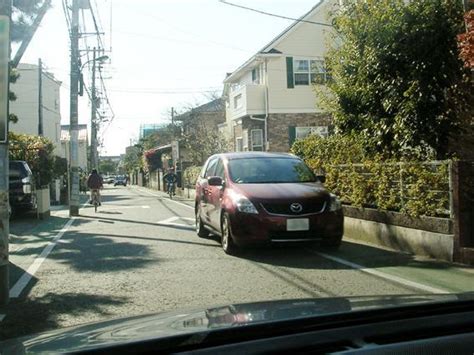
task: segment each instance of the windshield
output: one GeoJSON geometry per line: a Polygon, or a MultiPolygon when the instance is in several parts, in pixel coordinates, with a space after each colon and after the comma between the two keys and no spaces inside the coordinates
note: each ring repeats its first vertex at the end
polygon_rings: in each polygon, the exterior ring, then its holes
{"type": "MultiPolygon", "coordinates": [[[[171,311],[179,318],[161,335],[170,335],[194,321],[212,331],[214,324],[244,324],[257,319],[270,322],[272,314],[296,318],[382,308],[406,302],[458,300],[458,294],[474,291],[474,11],[472,1],[451,0],[0,0],[0,341],[74,326],[171,311]],[[2,178],[10,161],[10,183],[2,178]]],[[[125,338],[141,331],[124,329],[102,333],[125,338]]],[[[103,338],[91,336],[85,342],[103,338]]]]}
{"type": "Polygon", "coordinates": [[[264,183],[286,183],[313,182],[317,181],[316,178],[309,168],[301,161],[297,159],[279,158],[268,158],[262,159],[251,158],[247,159],[236,159],[230,160],[228,165],[231,180],[236,183],[241,184],[264,183]]]}

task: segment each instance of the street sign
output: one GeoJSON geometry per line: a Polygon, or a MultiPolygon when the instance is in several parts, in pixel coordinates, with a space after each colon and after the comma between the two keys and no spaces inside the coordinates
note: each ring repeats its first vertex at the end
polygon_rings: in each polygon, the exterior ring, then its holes
{"type": "Polygon", "coordinates": [[[9,70],[8,62],[9,64],[9,28],[10,22],[8,16],[0,15],[0,143],[5,143],[7,140],[8,114],[8,92],[9,70]]]}

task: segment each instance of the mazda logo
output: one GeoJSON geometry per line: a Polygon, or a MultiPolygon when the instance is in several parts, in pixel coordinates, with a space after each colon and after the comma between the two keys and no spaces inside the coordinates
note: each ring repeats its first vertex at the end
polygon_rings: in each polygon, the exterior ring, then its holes
{"type": "Polygon", "coordinates": [[[303,210],[303,206],[299,203],[292,203],[290,206],[290,210],[295,213],[299,213],[303,210]]]}

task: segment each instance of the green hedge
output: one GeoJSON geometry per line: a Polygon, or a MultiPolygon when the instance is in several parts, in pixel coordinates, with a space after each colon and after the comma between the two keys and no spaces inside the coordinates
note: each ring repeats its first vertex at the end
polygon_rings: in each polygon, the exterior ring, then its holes
{"type": "Polygon", "coordinates": [[[363,147],[363,143],[356,137],[333,136],[328,138],[322,138],[312,135],[305,139],[295,142],[291,151],[305,160],[307,164],[319,174],[326,174],[326,187],[339,196],[344,203],[362,207],[371,207],[385,210],[400,211],[412,216],[449,216],[449,161],[422,162],[418,161],[397,161],[384,159],[380,156],[366,156],[363,147]]]}

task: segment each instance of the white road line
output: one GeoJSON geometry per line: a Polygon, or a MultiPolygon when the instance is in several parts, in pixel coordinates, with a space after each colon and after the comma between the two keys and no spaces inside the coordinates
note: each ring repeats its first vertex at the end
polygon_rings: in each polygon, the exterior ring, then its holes
{"type": "Polygon", "coordinates": [[[450,293],[446,290],[445,290],[429,286],[392,275],[376,270],[371,269],[359,264],[354,263],[344,259],[327,254],[315,251],[311,249],[306,249],[314,254],[318,255],[329,260],[333,261],[360,271],[369,274],[404,285],[410,287],[418,289],[432,293],[450,293]]]}
{"type": "Polygon", "coordinates": [[[38,257],[34,261],[20,278],[10,290],[10,298],[17,298],[28,284],[39,268],[64,234],[71,226],[74,221],[74,217],[68,221],[58,233],[46,246],[38,257]]]}
{"type": "Polygon", "coordinates": [[[174,216],[176,217],[171,217],[167,219],[156,222],[159,225],[168,226],[172,226],[185,227],[194,229],[194,226],[192,225],[179,223],[175,223],[173,222],[182,219],[193,220],[194,222],[194,218],[188,218],[178,217],[174,216]]]}
{"type": "MultiPolygon", "coordinates": [[[[175,200],[169,199],[164,199],[164,201],[168,201],[173,202],[175,203],[183,206],[194,210],[194,207],[191,206],[181,202],[175,200]]],[[[145,189],[140,189],[138,190],[149,194],[150,195],[158,197],[163,197],[164,195],[163,196],[149,191],[145,189]]]]}
{"type": "Polygon", "coordinates": [[[167,219],[156,222],[162,224],[167,224],[175,221],[181,218],[177,216],[172,216],[174,217],[171,217],[167,219]]]}
{"type": "Polygon", "coordinates": [[[133,206],[119,205],[114,205],[106,204],[99,209],[103,211],[106,210],[110,210],[127,209],[145,209],[150,208],[150,206],[142,205],[133,206]]]}

